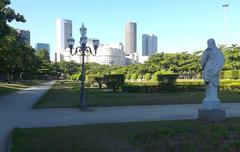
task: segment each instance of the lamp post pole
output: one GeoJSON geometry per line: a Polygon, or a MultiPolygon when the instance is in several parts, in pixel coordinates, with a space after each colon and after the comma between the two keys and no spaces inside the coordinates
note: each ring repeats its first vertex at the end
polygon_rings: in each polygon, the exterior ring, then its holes
{"type": "Polygon", "coordinates": [[[82,72],[81,76],[80,91],[80,108],[82,109],[86,109],[87,107],[87,103],[85,97],[85,88],[84,84],[85,80],[85,56],[93,55],[94,57],[96,54],[96,52],[99,44],[99,40],[95,39],[92,40],[94,51],[93,53],[92,49],[88,46],[87,45],[87,41],[88,39],[86,35],[87,31],[87,29],[84,25],[83,22],[80,30],[81,35],[79,43],[80,43],[80,46],[77,46],[74,50],[73,48],[75,40],[72,37],[72,35],[68,40],[69,47],[70,49],[70,53],[71,55],[75,55],[77,54],[81,56],[82,56],[82,72]]]}
{"type": "Polygon", "coordinates": [[[227,4],[221,6],[224,8],[224,45],[226,49],[227,43],[227,14],[226,16],[227,8],[230,6],[227,4]]]}

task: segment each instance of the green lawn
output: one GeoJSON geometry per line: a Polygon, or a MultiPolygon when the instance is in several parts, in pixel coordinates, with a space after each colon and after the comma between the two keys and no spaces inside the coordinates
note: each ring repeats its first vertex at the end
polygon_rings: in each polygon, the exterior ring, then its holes
{"type": "Polygon", "coordinates": [[[39,80],[33,80],[31,81],[26,81],[16,82],[8,83],[4,82],[0,82],[0,96],[1,96],[12,93],[16,91],[23,90],[21,89],[27,88],[31,86],[37,85],[44,82],[48,82],[47,81],[39,80]]]}
{"type": "Polygon", "coordinates": [[[11,150],[13,152],[179,152],[194,152],[192,151],[201,152],[218,152],[222,151],[231,152],[240,152],[240,118],[235,118],[233,119],[228,119],[222,122],[216,123],[209,123],[196,120],[186,121],[172,121],[150,122],[127,123],[115,124],[109,124],[89,125],[65,127],[46,128],[24,129],[15,129],[13,132],[11,150]]]}
{"type": "MultiPolygon", "coordinates": [[[[137,105],[150,105],[173,104],[182,104],[201,103],[204,97],[205,93],[203,92],[183,92],[161,93],[122,93],[124,92],[113,93],[107,89],[87,88],[86,95],[87,93],[86,99],[89,106],[114,106],[137,105]]],[[[75,82],[71,81],[67,81],[62,84],[58,82],[46,93],[34,107],[35,108],[44,108],[48,107],[52,108],[59,107],[75,107],[79,106],[79,91],[76,89],[79,84],[75,82]]],[[[226,103],[227,102],[240,102],[240,92],[220,91],[219,95],[221,100],[226,103]]]]}

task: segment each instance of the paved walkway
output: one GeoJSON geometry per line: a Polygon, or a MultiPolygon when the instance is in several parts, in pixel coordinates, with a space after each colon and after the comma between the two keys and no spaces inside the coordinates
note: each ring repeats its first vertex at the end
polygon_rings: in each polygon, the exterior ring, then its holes
{"type": "MultiPolygon", "coordinates": [[[[108,123],[130,122],[145,121],[149,121],[190,119],[197,119],[197,112],[200,107],[200,104],[174,105],[162,105],[140,106],[109,107],[101,107],[93,108],[93,111],[83,112],[77,109],[72,108],[64,109],[43,109],[35,110],[31,109],[32,106],[37,100],[42,95],[50,88],[53,82],[49,82],[37,87],[32,87],[16,93],[0,98],[0,152],[5,152],[9,134],[11,130],[15,127],[20,127],[29,128],[36,127],[57,126],[78,125],[85,124],[108,123]]],[[[240,104],[236,103],[230,104],[223,104],[224,109],[226,109],[226,113],[227,117],[233,117],[240,116],[240,104]]]]}

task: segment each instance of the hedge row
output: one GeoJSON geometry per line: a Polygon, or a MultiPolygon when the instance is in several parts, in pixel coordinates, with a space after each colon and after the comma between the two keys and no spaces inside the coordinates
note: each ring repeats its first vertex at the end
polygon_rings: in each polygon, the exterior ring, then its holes
{"type": "MultiPolygon", "coordinates": [[[[169,87],[171,88],[170,90],[159,86],[160,85],[148,85],[136,84],[127,83],[129,84],[125,84],[121,87],[124,92],[133,93],[150,93],[165,92],[169,92],[173,91],[182,92],[189,91],[187,92],[200,91],[205,91],[205,84],[203,83],[179,83],[175,85],[173,86],[175,87],[169,87]]],[[[229,81],[223,82],[221,82],[220,86],[220,90],[227,91],[240,91],[240,82],[229,81]]]]}
{"type": "Polygon", "coordinates": [[[240,79],[240,70],[229,70],[227,71],[222,71],[221,74],[221,78],[224,79],[240,79]]]}

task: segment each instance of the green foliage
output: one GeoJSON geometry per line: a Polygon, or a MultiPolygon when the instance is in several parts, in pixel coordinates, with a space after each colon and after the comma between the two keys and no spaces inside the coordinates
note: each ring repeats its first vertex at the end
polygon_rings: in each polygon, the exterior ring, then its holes
{"type": "Polygon", "coordinates": [[[227,71],[223,71],[223,78],[226,79],[236,79],[240,78],[239,75],[240,75],[240,71],[238,70],[229,70],[227,71]]]}
{"type": "Polygon", "coordinates": [[[40,60],[44,60],[48,62],[50,62],[50,57],[49,52],[45,49],[41,49],[36,51],[36,55],[40,60]]]}
{"type": "Polygon", "coordinates": [[[131,77],[132,80],[136,80],[138,76],[138,74],[137,73],[133,73],[131,76],[131,77]]]}
{"type": "Polygon", "coordinates": [[[22,15],[18,13],[17,13],[11,8],[7,6],[11,4],[10,0],[0,0],[0,40],[5,36],[9,34],[11,32],[11,28],[7,23],[12,21],[14,20],[18,22],[26,22],[26,21],[22,15]]]}
{"type": "Polygon", "coordinates": [[[143,75],[141,74],[139,74],[138,77],[138,79],[141,79],[139,80],[143,79],[143,75]]]}
{"type": "Polygon", "coordinates": [[[121,86],[121,88],[124,92],[131,93],[154,93],[159,92],[159,87],[156,85],[143,85],[137,84],[139,85],[133,84],[125,84],[121,86]]]}
{"type": "Polygon", "coordinates": [[[154,79],[154,81],[158,81],[158,75],[165,74],[174,74],[174,72],[170,71],[158,71],[156,72],[155,72],[153,77],[154,79]]]}
{"type": "Polygon", "coordinates": [[[87,81],[92,85],[90,86],[94,86],[94,83],[98,83],[99,88],[102,88],[103,80],[103,76],[99,75],[88,75],[87,77],[87,81]]]}
{"type": "Polygon", "coordinates": [[[151,74],[150,73],[146,73],[144,79],[146,80],[150,80],[151,78],[151,74]]]}
{"type": "Polygon", "coordinates": [[[156,71],[153,76],[154,81],[158,81],[158,75],[163,73],[161,72],[163,71],[156,71]]]}
{"type": "Polygon", "coordinates": [[[178,76],[178,74],[174,73],[161,73],[163,74],[158,74],[157,77],[159,84],[160,88],[164,89],[168,91],[170,91],[174,89],[174,86],[176,82],[176,80],[178,76]]]}
{"type": "Polygon", "coordinates": [[[70,77],[70,79],[74,81],[78,81],[81,80],[81,75],[82,77],[81,73],[75,73],[74,75],[73,73],[70,77]]]}
{"type": "Polygon", "coordinates": [[[108,88],[112,88],[114,93],[115,91],[116,93],[116,89],[118,89],[122,84],[123,86],[125,78],[123,74],[112,74],[110,75],[104,75],[103,80],[104,84],[106,84],[108,88]]]}
{"type": "Polygon", "coordinates": [[[129,80],[131,79],[131,75],[130,74],[126,74],[126,79],[129,80]]]}
{"type": "Polygon", "coordinates": [[[224,66],[224,70],[239,70],[240,68],[240,52],[239,54],[240,50],[240,46],[239,48],[237,45],[232,45],[232,47],[225,48],[224,47],[223,52],[225,56],[226,61],[224,66]]]}

